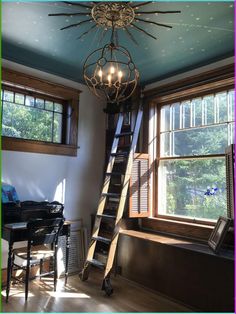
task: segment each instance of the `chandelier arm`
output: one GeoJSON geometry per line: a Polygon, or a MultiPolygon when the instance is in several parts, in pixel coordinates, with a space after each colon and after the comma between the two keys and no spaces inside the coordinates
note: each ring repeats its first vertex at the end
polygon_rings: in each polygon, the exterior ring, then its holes
{"type": "Polygon", "coordinates": [[[48,16],[88,16],[90,15],[86,12],[82,12],[84,13],[62,13],[52,14],[48,14],[48,16]]]}
{"type": "Polygon", "coordinates": [[[101,36],[99,40],[99,45],[101,43],[105,36],[108,30],[104,28],[102,31],[101,36]]]}
{"type": "Polygon", "coordinates": [[[181,11],[162,11],[156,10],[158,11],[146,11],[146,12],[144,11],[140,12],[142,11],[136,12],[137,16],[139,14],[157,14],[155,13],[164,14],[168,14],[177,13],[181,13],[181,11]]]}
{"type": "Polygon", "coordinates": [[[80,35],[77,39],[81,39],[83,36],[87,34],[98,25],[96,24],[92,26],[90,26],[92,27],[80,35]]]}
{"type": "Polygon", "coordinates": [[[115,29],[115,35],[114,33],[115,37],[115,45],[119,46],[118,45],[118,41],[119,43],[118,38],[118,31],[119,30],[115,29]]]}
{"type": "Polygon", "coordinates": [[[147,23],[152,24],[159,26],[162,26],[167,28],[171,28],[173,27],[165,24],[158,23],[153,21],[149,21],[139,18],[135,18],[135,21],[139,21],[147,23]]]}
{"type": "Polygon", "coordinates": [[[138,42],[137,42],[132,34],[128,29],[127,27],[124,27],[126,32],[127,32],[128,35],[131,40],[138,46],[138,42]]]}
{"type": "Polygon", "coordinates": [[[84,4],[71,2],[67,1],[62,1],[66,4],[72,5],[76,6],[78,6],[88,9],[92,9],[92,6],[86,5],[84,4]]]}
{"type": "Polygon", "coordinates": [[[133,6],[130,6],[135,9],[140,7],[143,6],[147,5],[152,3],[152,1],[146,1],[148,2],[144,2],[133,6]]]}
{"type": "Polygon", "coordinates": [[[114,37],[115,29],[114,24],[114,20],[112,20],[112,27],[111,38],[110,39],[111,43],[115,44],[114,43],[114,37]]]}
{"type": "Polygon", "coordinates": [[[94,19],[89,19],[85,20],[75,24],[71,24],[71,25],[61,28],[60,30],[68,29],[69,28],[76,27],[84,23],[86,23],[91,21],[94,19]]]}
{"type": "Polygon", "coordinates": [[[152,38],[157,40],[157,38],[151,34],[144,30],[132,23],[131,24],[132,26],[138,30],[144,33],[152,38]]]}

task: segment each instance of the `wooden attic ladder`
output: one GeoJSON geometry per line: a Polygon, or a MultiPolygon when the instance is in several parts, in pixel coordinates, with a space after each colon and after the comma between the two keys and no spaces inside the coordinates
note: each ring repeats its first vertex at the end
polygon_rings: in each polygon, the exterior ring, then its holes
{"type": "Polygon", "coordinates": [[[123,214],[125,206],[132,169],[134,155],[137,143],[143,115],[142,100],[138,109],[134,128],[132,132],[122,132],[122,128],[124,124],[124,112],[119,113],[117,124],[108,164],[105,176],[104,183],[98,207],[93,230],[91,240],[83,270],[80,274],[80,278],[83,282],[88,279],[90,267],[92,265],[105,271],[104,272],[102,286],[102,290],[105,290],[107,295],[111,295],[113,291],[110,281],[110,276],[114,260],[119,234],[119,227],[123,214]],[[96,250],[96,246],[100,241],[107,246],[106,261],[105,264],[95,258],[96,250]],[[112,220],[113,224],[111,235],[109,237],[101,236],[102,230],[102,224],[103,220],[112,220]],[[120,193],[112,193],[109,191],[112,184],[112,178],[119,176],[124,179],[121,182],[121,186],[120,193]],[[114,168],[117,158],[124,158],[124,166],[125,172],[117,172],[114,168]],[[125,152],[120,150],[119,142],[123,137],[130,137],[130,142],[125,152]],[[115,202],[115,209],[112,213],[107,210],[110,202],[115,202]]]}

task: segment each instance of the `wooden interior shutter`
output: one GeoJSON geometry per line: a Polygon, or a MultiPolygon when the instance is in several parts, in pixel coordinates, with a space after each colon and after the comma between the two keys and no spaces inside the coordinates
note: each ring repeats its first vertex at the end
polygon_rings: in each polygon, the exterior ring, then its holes
{"type": "Polygon", "coordinates": [[[228,218],[234,219],[234,211],[235,197],[235,193],[234,174],[234,157],[235,159],[234,150],[234,144],[231,144],[231,145],[227,147],[225,151],[226,171],[226,179],[227,199],[227,214],[228,218]]]}
{"type": "Polygon", "coordinates": [[[130,188],[129,211],[129,217],[134,218],[149,217],[149,190],[148,188],[149,184],[148,180],[149,178],[149,161],[148,154],[140,154],[135,154],[130,182],[130,188]]]}

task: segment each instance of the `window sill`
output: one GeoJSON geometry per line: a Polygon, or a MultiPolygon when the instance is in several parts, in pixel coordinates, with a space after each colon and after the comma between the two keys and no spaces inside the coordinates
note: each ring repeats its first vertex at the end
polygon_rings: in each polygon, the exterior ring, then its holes
{"type": "Polygon", "coordinates": [[[207,241],[209,238],[214,226],[206,225],[199,224],[190,222],[173,220],[170,220],[162,218],[158,218],[152,217],[154,218],[148,218],[144,219],[143,218],[141,223],[142,229],[144,229],[156,232],[161,232],[165,234],[169,234],[184,237],[189,239],[193,239],[203,241],[207,241]]]}
{"type": "Polygon", "coordinates": [[[3,135],[2,140],[2,150],[17,151],[23,152],[40,153],[45,154],[60,155],[73,156],[77,156],[77,150],[79,148],[72,145],[60,144],[44,142],[30,140],[18,139],[19,138],[5,137],[3,135]]]}
{"type": "Polygon", "coordinates": [[[143,240],[155,242],[164,245],[166,245],[174,247],[181,249],[192,251],[204,254],[211,255],[216,257],[223,258],[231,260],[234,260],[234,254],[233,250],[226,250],[228,249],[221,250],[219,254],[215,254],[206,244],[200,243],[197,242],[179,238],[174,236],[159,234],[155,234],[143,231],[127,230],[122,230],[120,233],[128,236],[138,238],[143,240]]]}

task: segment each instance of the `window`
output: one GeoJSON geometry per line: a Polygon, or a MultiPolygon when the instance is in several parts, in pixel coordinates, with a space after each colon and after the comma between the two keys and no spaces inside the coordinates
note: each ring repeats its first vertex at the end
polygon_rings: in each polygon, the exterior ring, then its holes
{"type": "Polygon", "coordinates": [[[62,137],[62,131],[65,126],[63,124],[63,104],[52,100],[46,99],[41,96],[37,96],[32,93],[27,94],[22,90],[15,91],[11,90],[7,87],[3,87],[1,96],[2,114],[2,135],[5,136],[11,137],[56,143],[63,143],[64,139],[62,137]]]}
{"type": "Polygon", "coordinates": [[[179,218],[190,218],[196,220],[216,220],[220,215],[227,216],[225,165],[225,160],[224,153],[227,146],[234,142],[234,90],[226,90],[214,94],[210,94],[200,97],[192,98],[162,106],[159,112],[160,121],[158,170],[157,183],[158,203],[157,215],[161,215],[179,218]]]}
{"type": "Polygon", "coordinates": [[[78,104],[80,91],[50,82],[8,69],[3,68],[2,73],[1,114],[2,124],[2,149],[7,150],[40,153],[75,156],[77,155],[78,113],[78,104]]]}

